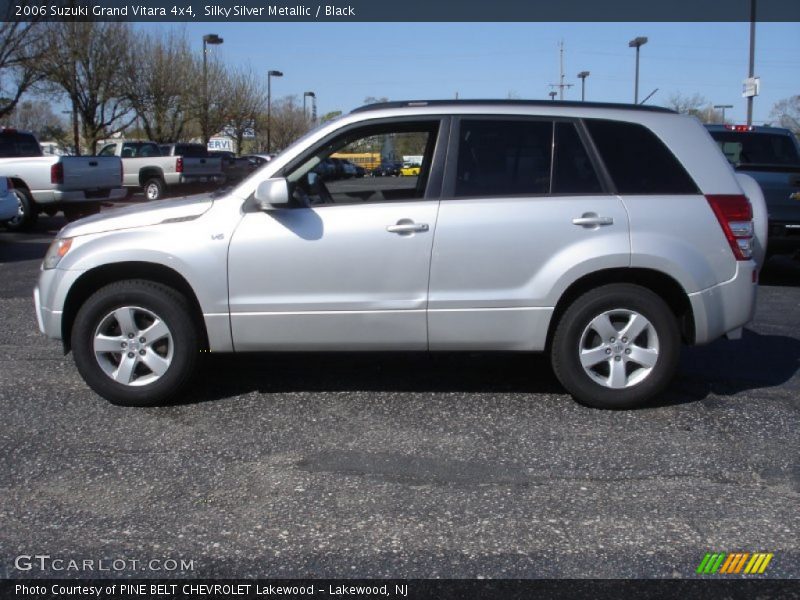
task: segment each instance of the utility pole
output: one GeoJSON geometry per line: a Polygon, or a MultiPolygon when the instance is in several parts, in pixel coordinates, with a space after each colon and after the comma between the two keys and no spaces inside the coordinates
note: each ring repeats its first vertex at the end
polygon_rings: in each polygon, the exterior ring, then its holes
{"type": "MultiPolygon", "coordinates": [[[[754,77],[755,45],[756,4],[756,0],[751,0],[750,27],[749,63],[748,78],[751,82],[754,77]]],[[[747,124],[748,126],[752,125],[753,105],[753,95],[747,95],[747,124]]]]}
{"type": "Polygon", "coordinates": [[[559,89],[559,99],[562,100],[564,99],[564,88],[568,88],[573,86],[573,84],[564,84],[565,79],[564,66],[563,56],[564,52],[564,44],[563,40],[559,42],[560,64],[560,78],[558,84],[550,84],[550,87],[559,89]]]}
{"type": "Polygon", "coordinates": [[[577,76],[581,79],[581,102],[585,101],[585,82],[586,78],[590,75],[590,71],[580,71],[577,76]]]}
{"type": "Polygon", "coordinates": [[[735,106],[728,104],[725,105],[713,105],[714,110],[715,109],[720,109],[721,111],[721,120],[723,124],[726,122],[725,117],[725,113],[726,109],[733,108],[735,106]]]}

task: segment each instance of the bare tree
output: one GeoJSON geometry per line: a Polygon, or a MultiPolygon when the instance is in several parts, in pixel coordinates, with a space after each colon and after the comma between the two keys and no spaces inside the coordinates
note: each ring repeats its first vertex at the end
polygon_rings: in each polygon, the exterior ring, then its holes
{"type": "MultiPolygon", "coordinates": [[[[25,22],[3,21],[0,25],[0,119],[13,111],[24,94],[41,79],[42,74],[36,67],[36,62],[42,52],[43,44],[43,24],[34,22],[25,22]]],[[[11,11],[11,3],[7,9],[11,11]]]]}
{"type": "Polygon", "coordinates": [[[243,140],[246,134],[255,135],[257,123],[260,114],[265,109],[267,100],[265,92],[258,78],[250,68],[233,73],[230,77],[230,108],[228,114],[227,131],[235,138],[237,152],[241,153],[243,140]]]}
{"type": "Polygon", "coordinates": [[[688,114],[697,117],[702,123],[722,123],[722,116],[721,112],[714,109],[712,103],[702,96],[696,93],[690,96],[685,96],[680,93],[675,93],[670,96],[666,105],[679,113],[688,114]]]}
{"type": "Polygon", "coordinates": [[[188,43],[183,35],[172,32],[164,35],[137,35],[128,48],[121,77],[124,94],[140,121],[140,125],[148,139],[163,143],[182,140],[187,128],[187,122],[191,117],[192,98],[198,92],[197,81],[201,75],[196,71],[197,63],[192,57],[188,43]]]}
{"type": "Polygon", "coordinates": [[[130,26],[126,23],[82,22],[51,23],[48,32],[50,43],[48,50],[38,62],[43,74],[67,95],[82,123],[82,132],[91,154],[95,149],[98,140],[122,130],[134,121],[130,104],[125,96],[122,78],[126,54],[131,42],[130,26]]]}
{"type": "Polygon", "coordinates": [[[17,106],[13,112],[8,115],[7,121],[10,126],[33,132],[40,140],[51,139],[61,142],[66,142],[67,133],[63,119],[53,111],[51,104],[44,100],[22,100],[17,106]]]}
{"type": "Polygon", "coordinates": [[[291,95],[273,101],[271,112],[271,139],[273,147],[281,150],[285,148],[309,130],[309,121],[303,113],[302,104],[298,102],[297,96],[291,95]]]}
{"type": "Polygon", "coordinates": [[[780,126],[790,129],[796,135],[800,136],[800,95],[796,95],[791,97],[778,101],[773,107],[770,113],[770,119],[773,119],[780,126]]]}
{"type": "Polygon", "coordinates": [[[203,85],[203,60],[201,55],[195,59],[193,69],[197,75],[192,94],[193,100],[190,111],[194,121],[197,125],[204,144],[207,144],[211,137],[224,129],[230,119],[232,107],[231,83],[227,68],[216,58],[208,56],[207,65],[207,90],[208,96],[206,105],[206,91],[203,85]]]}

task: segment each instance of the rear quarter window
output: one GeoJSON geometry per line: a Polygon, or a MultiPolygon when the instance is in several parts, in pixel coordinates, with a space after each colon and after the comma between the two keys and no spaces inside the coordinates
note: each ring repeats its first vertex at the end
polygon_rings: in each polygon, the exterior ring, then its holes
{"type": "Polygon", "coordinates": [[[586,119],[585,124],[619,194],[699,194],[698,187],[674,155],[654,133],[640,124],[596,119],[586,119]]]}

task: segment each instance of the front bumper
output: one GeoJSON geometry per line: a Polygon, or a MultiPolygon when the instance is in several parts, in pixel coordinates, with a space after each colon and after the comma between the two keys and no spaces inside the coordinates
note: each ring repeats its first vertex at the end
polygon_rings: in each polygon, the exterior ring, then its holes
{"type": "Polygon", "coordinates": [[[56,268],[47,270],[41,269],[39,279],[33,293],[37,321],[40,331],[50,338],[55,339],[62,339],[62,317],[68,291],[83,272],[63,270],[56,268]]]}
{"type": "Polygon", "coordinates": [[[734,277],[727,281],[701,291],[689,294],[689,298],[694,316],[695,344],[706,344],[728,333],[732,339],[736,337],[739,329],[752,320],[755,314],[757,287],[757,267],[755,261],[737,261],[734,277]]]}

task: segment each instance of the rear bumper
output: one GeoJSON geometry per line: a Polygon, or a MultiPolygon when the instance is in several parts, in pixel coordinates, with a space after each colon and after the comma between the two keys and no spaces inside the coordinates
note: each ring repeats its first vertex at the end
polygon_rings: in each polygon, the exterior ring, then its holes
{"type": "Polygon", "coordinates": [[[33,191],[32,195],[36,203],[43,205],[47,204],[76,203],[98,202],[122,200],[126,197],[127,193],[124,187],[119,187],[106,190],[102,190],[95,193],[84,190],[75,190],[69,191],[55,190],[33,191]]]}
{"type": "Polygon", "coordinates": [[[689,295],[694,318],[695,344],[704,344],[730,333],[732,338],[736,336],[736,331],[751,321],[754,317],[756,305],[757,284],[754,280],[757,267],[754,261],[737,261],[735,274],[732,279],[707,289],[689,295]]]}
{"type": "Polygon", "coordinates": [[[183,184],[202,183],[219,183],[223,182],[225,178],[223,174],[211,175],[188,175],[182,174],[180,177],[179,183],[183,184]]]}

